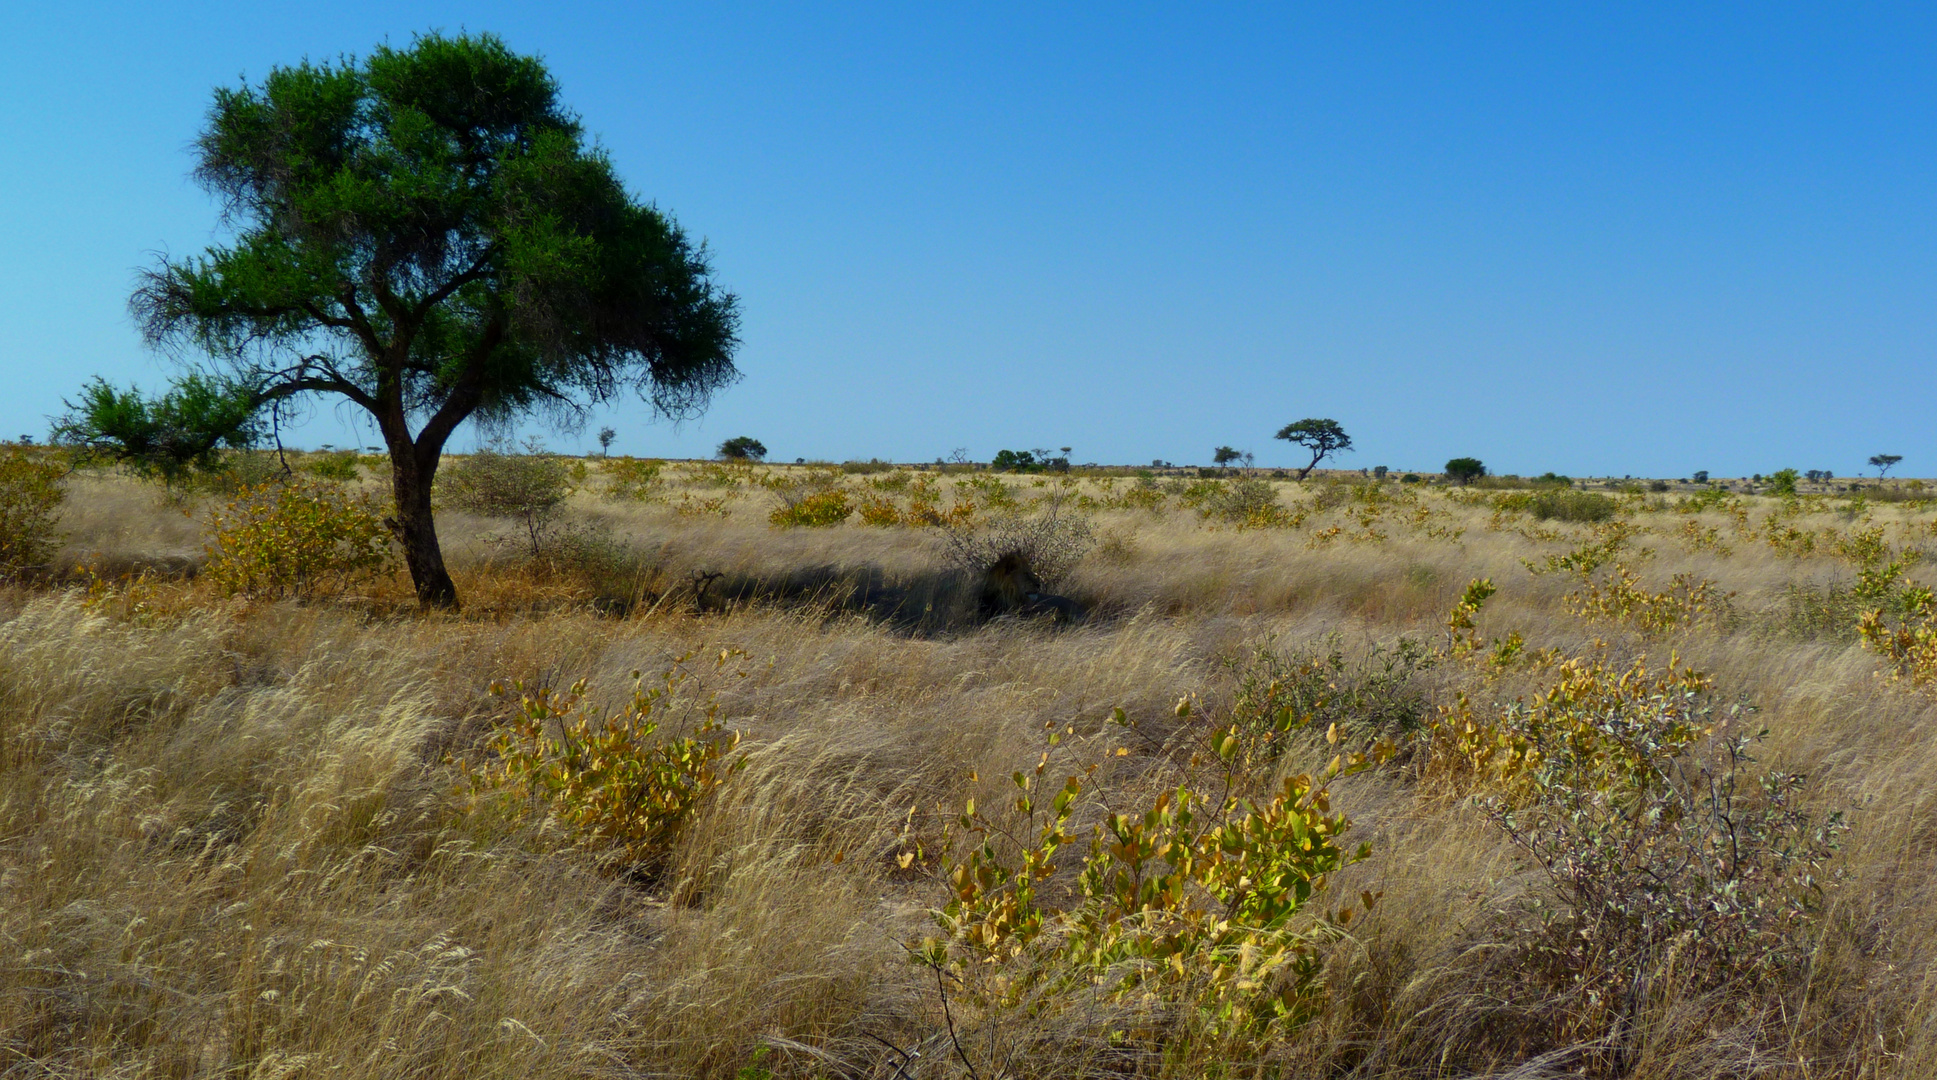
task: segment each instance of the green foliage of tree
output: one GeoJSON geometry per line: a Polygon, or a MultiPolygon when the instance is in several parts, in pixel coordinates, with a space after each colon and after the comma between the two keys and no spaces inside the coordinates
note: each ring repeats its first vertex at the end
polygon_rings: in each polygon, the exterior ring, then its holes
{"type": "Polygon", "coordinates": [[[1877,454],[1868,459],[1868,464],[1878,469],[1879,478],[1885,475],[1890,468],[1902,460],[1902,455],[1890,454],[1877,454]]]}
{"type": "Polygon", "coordinates": [[[1230,446],[1220,446],[1215,449],[1213,457],[1214,464],[1220,467],[1227,467],[1243,458],[1242,452],[1230,446]]]}
{"type": "Polygon", "coordinates": [[[159,397],[144,397],[136,387],[120,392],[99,377],[84,386],[77,400],[66,401],[67,414],[55,423],[54,437],[88,454],[120,459],[145,474],[158,475],[172,482],[193,469],[216,469],[222,448],[241,449],[254,445],[261,436],[257,403],[247,388],[219,376],[196,372],[187,374],[159,397]]]}
{"type": "Polygon", "coordinates": [[[1302,481],[1327,456],[1352,450],[1352,440],[1337,422],[1331,419],[1308,418],[1285,426],[1274,437],[1288,441],[1311,452],[1311,461],[1299,470],[1297,478],[1302,481]]]}
{"type": "Polygon", "coordinates": [[[1041,466],[1033,452],[1027,450],[1019,451],[1005,449],[999,451],[992,460],[990,468],[994,471],[1003,471],[1026,472],[1037,471],[1041,466]]]}
{"type": "Polygon", "coordinates": [[[1797,470],[1790,468],[1785,468],[1772,473],[1768,478],[1770,495],[1792,496],[1797,494],[1797,485],[1800,475],[1797,470]]]}
{"type": "Polygon", "coordinates": [[[718,456],[727,460],[750,461],[763,461],[769,451],[759,440],[744,436],[739,436],[724,441],[717,449],[718,456]]]}
{"type": "Polygon", "coordinates": [[[1448,478],[1462,485],[1468,484],[1477,479],[1486,475],[1486,468],[1480,460],[1468,457],[1450,459],[1443,470],[1448,478]]]}
{"type": "Polygon", "coordinates": [[[389,453],[397,515],[392,520],[420,601],[454,607],[458,599],[437,540],[430,496],[443,447],[460,424],[474,417],[503,420],[533,412],[566,422],[633,389],[663,416],[689,416],[736,378],[737,300],[714,285],[707,257],[668,216],[628,193],[607,156],[588,141],[541,61],[513,53],[493,35],[431,35],[402,49],[379,45],[367,59],[274,68],[261,85],[219,89],[198,146],[197,179],[223,202],[234,241],[181,261],[164,260],[144,274],[130,304],[150,343],[211,355],[220,373],[188,378],[157,402],[91,385],[63,425],[70,439],[137,460],[158,446],[165,460],[187,460],[241,436],[263,408],[310,397],[345,399],[372,415],[389,453]]]}

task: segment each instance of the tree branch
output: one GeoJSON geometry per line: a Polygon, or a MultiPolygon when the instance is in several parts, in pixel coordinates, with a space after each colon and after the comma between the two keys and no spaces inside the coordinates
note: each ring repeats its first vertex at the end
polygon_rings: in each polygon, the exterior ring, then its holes
{"type": "Polygon", "coordinates": [[[498,246],[494,244],[489,246],[467,269],[454,276],[442,286],[429,294],[417,304],[412,314],[413,320],[420,321],[427,316],[431,309],[448,298],[465,285],[483,278],[488,273],[491,262],[498,254],[498,246]]]}
{"type": "Polygon", "coordinates": [[[501,310],[492,318],[466,361],[463,374],[452,388],[443,404],[420,431],[417,441],[420,456],[428,451],[433,455],[440,452],[444,443],[459,424],[473,413],[482,401],[482,380],[485,363],[492,351],[503,341],[506,331],[506,316],[501,310]]]}

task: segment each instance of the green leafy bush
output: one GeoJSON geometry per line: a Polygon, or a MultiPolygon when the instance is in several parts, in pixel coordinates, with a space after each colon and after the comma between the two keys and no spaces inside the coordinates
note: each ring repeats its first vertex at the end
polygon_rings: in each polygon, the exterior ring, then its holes
{"type": "Polygon", "coordinates": [[[613,500],[650,502],[660,499],[663,485],[662,474],[663,464],[660,460],[627,458],[615,460],[608,459],[603,462],[602,469],[612,480],[606,495],[613,500]]]}
{"type": "Polygon", "coordinates": [[[208,516],[210,536],[204,575],[230,593],[260,598],[306,598],[385,570],[393,562],[389,536],[372,499],[332,485],[299,480],[250,488],[208,516]]]}
{"type": "Polygon", "coordinates": [[[0,454],[0,577],[43,564],[53,557],[61,539],[56,525],[66,496],[65,478],[68,470],[59,460],[15,446],[0,454]]]}
{"type": "Polygon", "coordinates": [[[1288,525],[1294,521],[1294,515],[1279,502],[1277,490],[1269,481],[1257,477],[1210,481],[1203,485],[1192,485],[1192,492],[1185,495],[1187,505],[1194,501],[1201,517],[1230,523],[1246,528],[1259,528],[1288,525]]]}
{"type": "MultiPolygon", "coordinates": [[[[1308,726],[1370,741],[1418,732],[1429,709],[1424,693],[1416,684],[1417,675],[1434,667],[1438,658],[1420,642],[1405,637],[1390,645],[1376,645],[1360,658],[1347,659],[1335,635],[1320,647],[1278,652],[1265,643],[1225,662],[1237,678],[1230,721],[1247,734],[1268,736],[1308,726]]],[[[1266,755],[1275,758],[1284,752],[1280,743],[1266,755]]]]}
{"type": "Polygon", "coordinates": [[[359,476],[359,455],[350,450],[341,450],[310,455],[302,464],[303,471],[324,479],[341,482],[354,482],[359,476]]]}

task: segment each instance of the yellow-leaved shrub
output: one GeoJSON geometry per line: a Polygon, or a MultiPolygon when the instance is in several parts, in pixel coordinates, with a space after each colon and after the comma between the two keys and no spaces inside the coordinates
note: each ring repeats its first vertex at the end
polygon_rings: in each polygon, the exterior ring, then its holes
{"type": "Polygon", "coordinates": [[[60,543],[56,523],[67,491],[63,482],[67,470],[59,461],[43,456],[37,456],[16,445],[0,456],[0,576],[46,562],[60,543]]]}
{"type": "Polygon", "coordinates": [[[1880,654],[1891,663],[1892,677],[1918,687],[1937,687],[1937,599],[1929,590],[1911,589],[1912,595],[1903,602],[1904,613],[1894,626],[1886,624],[1882,610],[1867,611],[1859,617],[1858,633],[1865,648],[1880,654]]]}
{"type": "Polygon", "coordinates": [[[331,484],[297,479],[249,487],[210,515],[205,575],[230,593],[259,598],[306,598],[385,571],[393,562],[389,532],[383,524],[374,499],[331,484]]]}
{"type": "MultiPolygon", "coordinates": [[[[745,761],[731,758],[741,736],[720,729],[717,699],[709,698],[683,733],[661,735],[659,717],[671,709],[689,676],[681,656],[649,687],[636,671],[632,696],[616,713],[597,708],[587,700],[584,679],[563,693],[516,684],[492,686],[493,694],[518,698],[511,718],[498,728],[488,745],[490,756],[481,766],[465,766],[473,797],[483,802],[496,795],[518,813],[548,816],[563,824],[575,842],[626,872],[649,875],[661,868],[676,838],[699,804],[745,761]]],[[[718,658],[721,669],[742,656],[729,650],[718,658]]]]}
{"type": "Polygon", "coordinates": [[[770,524],[778,528],[805,527],[828,527],[838,525],[845,521],[852,511],[846,490],[831,489],[810,494],[775,508],[769,515],[770,524]]]}
{"type": "MultiPolygon", "coordinates": [[[[925,963],[954,970],[970,993],[990,1005],[1013,1005],[1037,991],[1080,990],[1079,998],[1098,992],[1115,1001],[1182,1005],[1183,1029],[1127,1031],[1124,1035],[1163,1043],[1252,1037],[1309,1019],[1323,998],[1321,947],[1351,921],[1355,909],[1346,907],[1311,918],[1305,909],[1324,894],[1331,875],[1370,856],[1370,844],[1349,848],[1341,840],[1352,823],[1329,804],[1329,780],[1370,766],[1365,754],[1339,758],[1321,776],[1291,775],[1268,797],[1207,800],[1185,785],[1163,792],[1141,813],[1109,813],[1093,833],[1076,887],[1061,902],[1046,894],[1059,851],[1073,842],[1070,821],[1083,790],[1083,779],[1070,775],[1045,806],[1038,806],[1048,755],[1032,774],[1019,771],[1011,777],[1019,791],[1015,806],[1035,836],[1018,851],[1000,839],[1014,834],[968,805],[954,828],[974,844],[947,869],[953,899],[936,917],[947,937],[928,941],[917,954],[925,963]]],[[[1214,751],[1230,765],[1241,751],[1236,733],[1221,733],[1214,751]]],[[[1375,893],[1360,894],[1361,911],[1377,902],[1375,893]]]]}

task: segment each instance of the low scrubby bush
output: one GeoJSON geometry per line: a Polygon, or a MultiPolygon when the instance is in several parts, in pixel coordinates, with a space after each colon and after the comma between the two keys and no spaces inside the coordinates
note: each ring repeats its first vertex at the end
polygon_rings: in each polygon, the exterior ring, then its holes
{"type": "Polygon", "coordinates": [[[770,523],[777,527],[831,527],[843,523],[852,512],[847,493],[838,488],[805,496],[794,503],[776,508],[769,516],[770,523]]]}
{"type": "Polygon", "coordinates": [[[1306,726],[1321,730],[1338,730],[1355,739],[1370,741],[1414,733],[1420,728],[1429,708],[1423,691],[1415,684],[1418,675],[1436,666],[1438,659],[1423,643],[1405,637],[1390,645],[1376,645],[1360,658],[1347,659],[1335,635],[1320,646],[1281,653],[1262,643],[1243,655],[1225,660],[1236,680],[1230,720],[1248,733],[1279,733],[1306,726]]]}
{"type": "Polygon", "coordinates": [[[1874,609],[1864,612],[1859,618],[1857,632],[1864,647],[1883,656],[1890,664],[1892,677],[1918,687],[1937,687],[1937,600],[1930,591],[1920,589],[1904,606],[1903,614],[1892,624],[1886,622],[1882,610],[1874,609]]]}
{"type": "Polygon", "coordinates": [[[1292,524],[1293,516],[1279,501],[1276,488],[1268,481],[1256,478],[1243,478],[1224,481],[1211,481],[1198,491],[1199,485],[1193,485],[1193,492],[1185,497],[1187,504],[1194,501],[1201,516],[1206,519],[1226,522],[1244,528],[1262,528],[1292,524]]]}
{"type": "Polygon", "coordinates": [[[661,497],[663,485],[662,475],[663,463],[657,459],[605,459],[601,469],[612,479],[606,493],[609,498],[621,501],[654,501],[661,497]]]}
{"type": "Polygon", "coordinates": [[[893,527],[907,523],[906,516],[898,505],[891,499],[872,494],[863,497],[858,509],[859,517],[863,524],[879,527],[893,527]]]}
{"type": "Polygon", "coordinates": [[[1731,990],[1733,1008],[1754,1010],[1763,987],[1791,987],[1811,962],[1812,936],[1806,930],[1838,876],[1830,865],[1844,826],[1840,814],[1812,815],[1801,806],[1803,776],[1755,769],[1750,751],[1763,733],[1736,733],[1741,713],[1711,730],[1705,711],[1695,718],[1706,734],[1690,743],[1682,716],[1667,712],[1632,716],[1631,722],[1580,745],[1566,738],[1550,739],[1518,799],[1486,802],[1488,816],[1543,874],[1549,888],[1526,904],[1513,945],[1526,994],[1542,999],[1553,1015],[1557,1042],[1597,1043],[1589,1056],[1609,1075],[1626,1075],[1641,1049],[1636,1022],[1661,1000],[1731,990]],[[1621,768],[1610,774],[1603,755],[1609,740],[1621,746],[1621,768]]]}
{"type": "Polygon", "coordinates": [[[59,547],[60,535],[57,524],[66,494],[65,478],[68,471],[61,461],[14,446],[0,454],[0,576],[7,576],[48,562],[59,547]]]}
{"type": "Polygon", "coordinates": [[[1666,591],[1653,592],[1640,585],[1638,575],[1618,562],[1598,577],[1584,577],[1583,587],[1565,598],[1571,612],[1587,619],[1624,624],[1645,634],[1660,634],[1700,622],[1725,618],[1731,599],[1710,580],[1686,573],[1675,575],[1666,591]]]}
{"type": "Polygon", "coordinates": [[[1558,520],[1574,522],[1600,522],[1614,517],[1618,508],[1616,501],[1602,494],[1571,489],[1550,487],[1536,492],[1527,502],[1527,511],[1540,520],[1558,520]]]}
{"type": "Polygon", "coordinates": [[[832,467],[816,466],[803,471],[789,470],[772,474],[760,480],[761,485],[771,491],[781,504],[769,513],[769,522],[774,528],[829,527],[843,523],[854,510],[848,492],[843,486],[842,474],[832,467]]]}
{"type": "Polygon", "coordinates": [[[393,561],[389,535],[374,499],[330,484],[298,480],[252,487],[208,516],[209,540],[204,575],[230,593],[259,598],[304,598],[345,586],[388,569],[393,561]]]}
{"type": "Polygon", "coordinates": [[[341,482],[352,482],[359,478],[359,454],[350,450],[340,450],[309,455],[301,465],[302,470],[323,479],[341,482]]]}
{"type": "Polygon", "coordinates": [[[945,556],[950,565],[972,577],[981,578],[1006,556],[1016,554],[1047,588],[1052,588],[1094,544],[1094,535],[1087,521],[1077,516],[1052,514],[1033,517],[1009,515],[989,519],[979,525],[964,524],[947,530],[945,556]]]}
{"type": "Polygon", "coordinates": [[[565,462],[528,443],[526,453],[510,453],[499,447],[488,447],[446,465],[437,477],[437,495],[442,505],[482,516],[512,519],[523,529],[532,556],[538,556],[573,489],[571,470],[565,462]]]}

